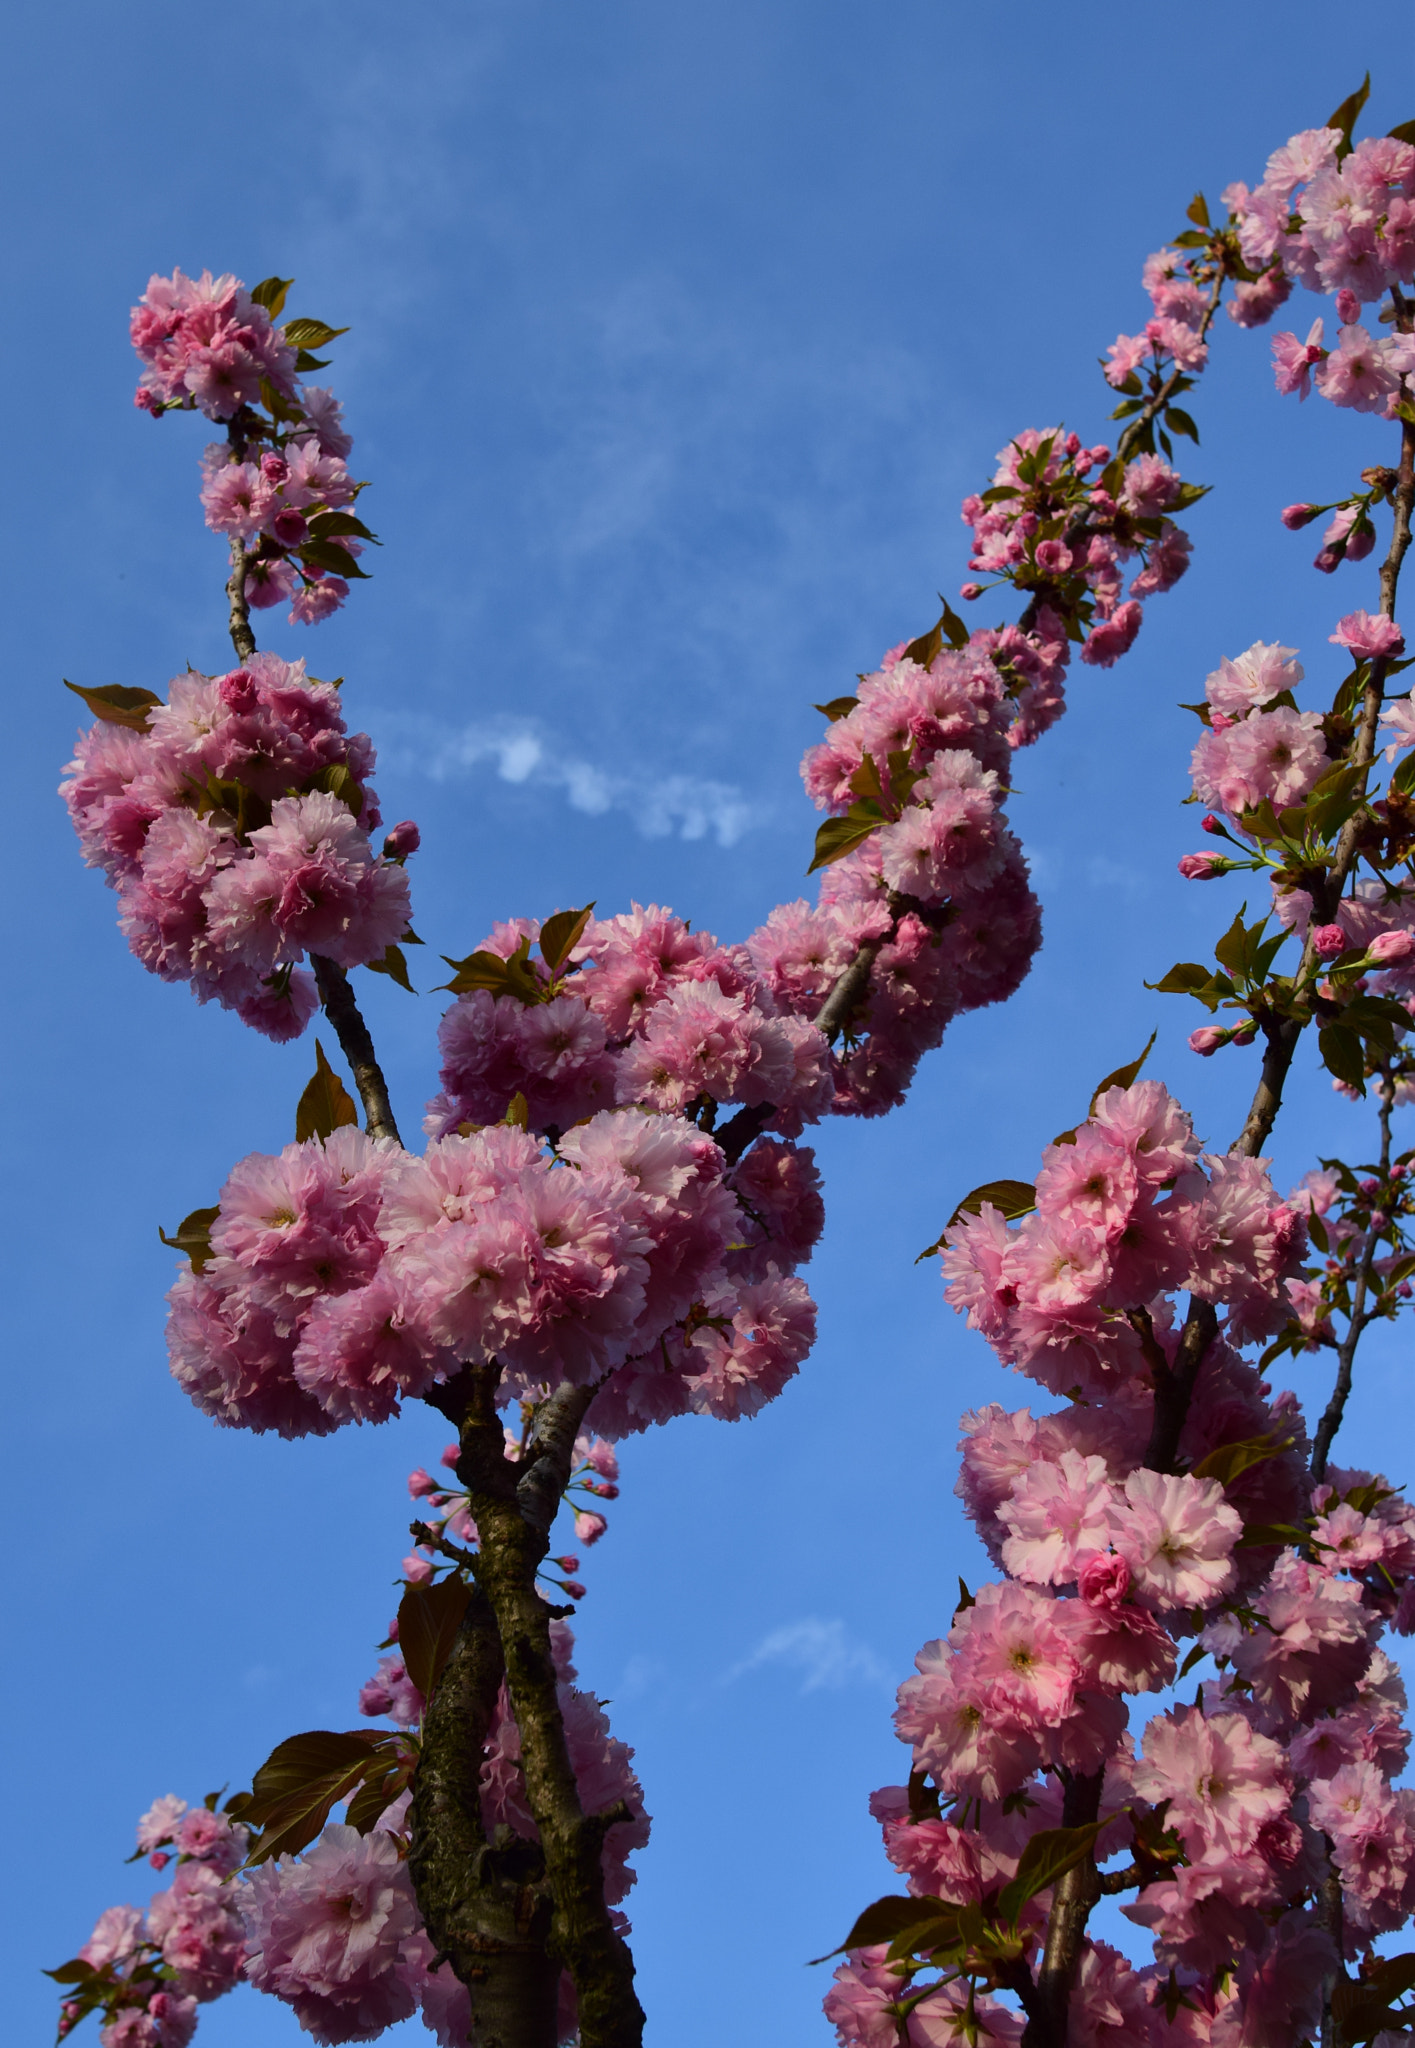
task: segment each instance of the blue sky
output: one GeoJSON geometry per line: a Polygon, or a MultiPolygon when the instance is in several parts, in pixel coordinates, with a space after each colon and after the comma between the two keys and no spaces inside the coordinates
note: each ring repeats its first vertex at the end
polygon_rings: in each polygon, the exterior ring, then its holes
{"type": "MultiPolygon", "coordinates": [[[[732,940],[801,889],[814,823],[796,774],[821,701],[930,619],[966,571],[957,507],[1013,431],[1063,417],[1091,440],[1108,431],[1096,355],[1144,316],[1137,272],[1201,185],[1213,195],[1374,72],[1373,125],[1409,118],[1409,12],[1370,0],[1343,41],[1328,7],[1197,0],[1179,18],[1035,4],[466,0],[395,10],[358,0],[110,8],[59,0],[11,13],[2,134],[11,200],[6,637],[13,886],[6,892],[10,1463],[4,1493],[15,1682],[6,1930],[16,2040],[45,2040],[53,2003],[37,1969],[71,1954],[104,1904],[147,1897],[142,1871],[123,1869],[135,1817],[157,1793],[240,1784],[285,1733],[348,1722],[387,1620],[407,1518],[404,1475],[445,1440],[435,1415],[297,1446],[212,1430],[166,1379],[161,1299],[174,1267],[155,1230],[209,1199],[237,1157],[286,1142],[313,1048],[274,1049],[136,967],[52,795],[76,722],[58,678],[161,687],[182,666],[223,667],[220,549],[196,507],[197,424],[134,413],[125,313],[153,269],[295,275],[291,308],[353,327],[335,353],[369,519],[387,543],[343,618],[312,633],[270,625],[265,644],[344,676],[349,714],[380,743],[385,813],[422,821],[415,920],[433,949],[464,953],[500,915],[657,900],[732,940]]],[[[1274,397],[1265,341],[1224,325],[1201,393],[1194,567],[1113,675],[1077,674],[1066,721],[1023,760],[1013,812],[1046,907],[1045,951],[1014,1002],[956,1025],[894,1118],[820,1133],[830,1225],[812,1270],[822,1337],[801,1378],[754,1424],[681,1423],[630,1446],[610,1534],[589,1561],[580,1668],[638,1754],[655,1832],[630,1909],[652,2042],[825,2042],[818,1955],[890,1880],[864,1800],[903,1766],[888,1725],[892,1691],[984,1562],[952,1495],[959,1410],[1028,1396],[941,1305],[936,1271],[912,1263],[966,1189],[998,1174],[1030,1178],[1041,1146],[1157,1025],[1155,1067],[1224,1143],[1253,1083],[1251,1055],[1199,1063],[1183,1047],[1197,1016],[1141,984],[1212,941],[1240,892],[1179,882],[1196,815],[1178,807],[1204,673],[1260,636],[1298,645],[1324,684],[1335,613],[1375,601],[1370,564],[1325,581],[1274,515],[1291,498],[1338,496],[1390,438],[1376,423],[1274,397]]],[[[1361,1361],[1345,1456],[1388,1466],[1412,1440],[1406,1339],[1381,1333],[1361,1361]]],[[[366,999],[406,1126],[433,1085],[436,1004],[378,982],[366,999]]],[[[1282,1185],[1325,1151],[1365,1157],[1366,1125],[1306,1064],[1275,1148],[1282,1185]]],[[[295,2040],[287,2012],[243,1992],[202,2019],[206,2048],[295,2040]]]]}

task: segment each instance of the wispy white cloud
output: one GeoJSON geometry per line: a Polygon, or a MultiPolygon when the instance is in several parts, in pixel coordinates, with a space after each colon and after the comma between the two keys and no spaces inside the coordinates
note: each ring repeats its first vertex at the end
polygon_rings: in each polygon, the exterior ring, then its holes
{"type": "Polygon", "coordinates": [[[616,811],[628,814],[644,837],[677,837],[693,842],[712,834],[721,846],[730,847],[769,816],[768,807],[751,798],[735,785],[681,773],[657,773],[648,768],[606,769],[571,752],[531,722],[500,718],[454,727],[384,711],[377,716],[381,755],[402,770],[420,773],[437,782],[447,782],[489,768],[502,782],[560,791],[574,810],[593,817],[616,811]]]}
{"type": "Polygon", "coordinates": [[[779,1665],[800,1673],[802,1695],[821,1690],[839,1690],[850,1685],[889,1686],[891,1677],[875,1653],[865,1644],[852,1638],[842,1619],[809,1617],[784,1625],[769,1633],[751,1654],[727,1672],[721,1682],[726,1685],[766,1665],[779,1665]]]}

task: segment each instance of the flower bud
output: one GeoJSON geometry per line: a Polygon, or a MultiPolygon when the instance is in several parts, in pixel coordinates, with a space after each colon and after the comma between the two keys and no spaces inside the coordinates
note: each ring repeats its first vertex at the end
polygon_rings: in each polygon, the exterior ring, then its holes
{"type": "Polygon", "coordinates": [[[408,1489],[410,1497],[415,1499],[432,1495],[437,1491],[438,1483],[423,1468],[416,1468],[408,1477],[408,1489]]]}
{"type": "Polygon", "coordinates": [[[1357,324],[1361,317],[1361,301],[1353,291],[1343,286],[1338,292],[1336,298],[1337,316],[1342,326],[1351,326],[1357,324]]]}
{"type": "Polygon", "coordinates": [[[405,820],[393,826],[385,838],[382,851],[386,859],[402,861],[418,850],[421,842],[419,826],[411,820],[405,820]]]}
{"type": "Polygon", "coordinates": [[[960,595],[964,600],[969,601],[975,600],[983,594],[983,586],[972,581],[961,586],[960,595]]]}
{"type": "Polygon", "coordinates": [[[1202,1056],[1210,1056],[1229,1040],[1231,1033],[1227,1030],[1216,1026],[1201,1027],[1190,1034],[1188,1042],[1191,1049],[1202,1056]]]}
{"type": "Polygon", "coordinates": [[[1332,923],[1315,927],[1311,935],[1314,949],[1321,958],[1333,958],[1347,949],[1348,943],[1346,934],[1339,924],[1332,923]]]}
{"type": "Polygon", "coordinates": [[[597,1542],[607,1529],[607,1522],[605,1517],[594,1511],[576,1510],[575,1515],[575,1533],[578,1540],[587,1547],[597,1542]]]}
{"type": "Polygon", "coordinates": [[[1210,834],[1221,834],[1225,831],[1222,823],[1214,813],[1208,813],[1201,821],[1201,829],[1210,834]]]}
{"type": "Polygon", "coordinates": [[[1376,935],[1370,942],[1367,948],[1368,957],[1372,960],[1384,964],[1407,960],[1415,950],[1415,934],[1407,929],[1394,929],[1376,935]]]}
{"type": "Polygon", "coordinates": [[[432,1561],[413,1551],[402,1562],[403,1575],[410,1585],[417,1585],[429,1583],[433,1576],[434,1569],[432,1561]]]}
{"type": "Polygon", "coordinates": [[[287,481],[289,474],[289,465],[284,457],[274,451],[265,453],[261,458],[260,467],[264,478],[273,485],[279,487],[287,481]]]}
{"type": "Polygon", "coordinates": [[[1295,531],[1301,529],[1319,517],[1323,508],[1304,502],[1289,504],[1280,514],[1282,524],[1289,530],[1295,531]]]}
{"type": "Polygon", "coordinates": [[[449,1468],[455,1468],[461,1454],[460,1443],[454,1442],[447,1446],[441,1454],[439,1462],[449,1468]]]}
{"type": "Polygon", "coordinates": [[[1214,879],[1224,874],[1232,864],[1221,855],[1200,852],[1182,857],[1178,863],[1178,870],[1186,879],[1214,879]]]}
{"type": "Polygon", "coordinates": [[[571,1600],[582,1600],[586,1595],[586,1587],[578,1581],[571,1579],[564,1584],[564,1591],[571,1600]]]}
{"type": "Polygon", "coordinates": [[[151,1852],[148,1858],[148,1862],[152,1868],[158,1871],[165,1869],[171,1858],[168,1852],[160,1849],[151,1852]]]}
{"type": "Polygon", "coordinates": [[[301,512],[294,508],[287,507],[276,513],[270,524],[270,530],[284,547],[297,547],[308,538],[309,527],[301,512]]]}

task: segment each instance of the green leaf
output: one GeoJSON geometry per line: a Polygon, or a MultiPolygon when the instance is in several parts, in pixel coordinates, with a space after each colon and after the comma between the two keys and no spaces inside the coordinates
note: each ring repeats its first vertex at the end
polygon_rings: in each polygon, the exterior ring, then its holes
{"type": "Polygon", "coordinates": [[[159,1225],[158,1234],[163,1243],[188,1255],[194,1272],[201,1273],[212,1255],[210,1231],[220,1213],[218,1205],[192,1211],[182,1220],[175,1235],[168,1237],[159,1225]]]}
{"type": "Polygon", "coordinates": [[[1282,1523],[1265,1524],[1252,1523],[1246,1524],[1236,1547],[1285,1547],[1305,1544],[1309,1531],[1292,1524],[1282,1523]]]}
{"type": "Polygon", "coordinates": [[[357,817],[361,815],[364,799],[361,787],[346,764],[341,762],[329,764],[312,779],[310,788],[322,790],[338,798],[357,817]]]}
{"type": "Polygon", "coordinates": [[[304,348],[297,352],[294,368],[297,374],[305,375],[314,370],[322,369],[329,366],[329,359],[320,359],[304,348]]]}
{"type": "Polygon", "coordinates": [[[410,981],[406,959],[400,947],[395,943],[390,943],[380,959],[363,963],[369,971],[385,974],[410,993],[418,993],[410,981]]]}
{"type": "Polygon", "coordinates": [[[503,1125],[520,1129],[524,1131],[529,1129],[528,1101],[524,1093],[518,1090],[511,1097],[501,1121],[503,1125]]]}
{"type": "Polygon", "coordinates": [[[1415,786],[1415,751],[1408,754],[1400,761],[1391,777],[1390,787],[1402,793],[1409,793],[1415,786]]]}
{"type": "Polygon", "coordinates": [[[832,723],[848,715],[857,705],[859,700],[857,695],[843,695],[823,703],[814,704],[813,708],[824,716],[832,723]]]}
{"type": "Polygon", "coordinates": [[[950,1911],[944,1901],[931,1897],[913,1897],[890,1895],[877,1900],[863,1910],[842,1943],[825,1955],[811,1960],[813,1967],[849,1950],[893,1942],[901,1935],[926,1920],[940,1918],[950,1911]]]}
{"type": "Polygon", "coordinates": [[[806,874],[840,860],[866,841],[884,820],[882,812],[872,817],[856,816],[857,807],[852,806],[851,812],[844,817],[827,819],[817,830],[813,857],[806,874]]]}
{"type": "Polygon", "coordinates": [[[325,1056],[321,1043],[316,1039],[317,1064],[315,1073],[301,1095],[296,1112],[296,1142],[301,1143],[316,1136],[323,1142],[337,1128],[357,1124],[357,1111],[354,1103],[325,1056]]]}
{"type": "Polygon", "coordinates": [[[278,1745],[254,1776],[251,1801],[241,1811],[242,1824],[262,1830],[247,1859],[251,1866],[283,1853],[297,1853],[319,1835],[334,1806],[354,1793],[378,1758],[376,1752],[388,1749],[389,1738],[374,1731],[311,1731],[290,1738],[278,1745]]]}
{"type": "Polygon", "coordinates": [[[408,1674],[426,1702],[431,1700],[471,1598],[471,1589],[455,1573],[438,1582],[407,1587],[398,1610],[398,1648],[408,1674]]]}
{"type": "Polygon", "coordinates": [[[1195,993],[1201,988],[1206,988],[1213,978],[1211,969],[1199,963],[1181,961],[1171,968],[1161,980],[1153,984],[1147,983],[1143,985],[1158,992],[1177,993],[1195,993]]]}
{"type": "Polygon", "coordinates": [[[348,327],[336,328],[316,319],[301,317],[285,323],[283,331],[288,342],[298,348],[315,349],[350,331],[348,327]]]}
{"type": "Polygon", "coordinates": [[[543,958],[552,975],[559,975],[568,957],[581,940],[596,906],[592,902],[580,910],[562,911],[553,914],[542,926],[539,941],[539,947],[543,958]]]}
{"type": "Polygon", "coordinates": [[[344,578],[368,580],[368,575],[360,567],[353,556],[335,541],[311,538],[294,550],[307,567],[313,566],[344,578]]]}
{"type": "Polygon", "coordinates": [[[1109,417],[1114,420],[1127,418],[1143,409],[1144,402],[1143,398],[1136,397],[1123,400],[1112,411],[1109,417]]]}
{"type": "Polygon", "coordinates": [[[1214,1479],[1226,1488],[1244,1472],[1254,1466],[1280,1455],[1292,1446],[1292,1437],[1267,1434],[1218,1446],[1212,1450],[1193,1467],[1191,1476],[1201,1479],[1214,1479]]]}
{"type": "Polygon", "coordinates": [[[1087,1116],[1093,1115],[1099,1098],[1112,1087],[1127,1089],[1132,1086],[1144,1066],[1157,1037],[1157,1032],[1152,1032],[1146,1046],[1137,1058],[1111,1072],[1098,1084],[1091,1097],[1087,1116]]]}
{"type": "Polygon", "coordinates": [[[53,1970],[45,1970],[41,1973],[62,1984],[78,1984],[97,1974],[95,1966],[79,1958],[75,1958],[53,1970]]]}
{"type": "Polygon", "coordinates": [[[145,689],[116,685],[90,689],[75,685],[64,679],[64,686],[83,699],[90,711],[103,722],[111,723],[142,732],[148,729],[151,709],[164,701],[154,693],[145,689]]]}
{"type": "Polygon", "coordinates": [[[1388,132],[1389,137],[1415,146],[1415,119],[1398,125],[1388,132]]]}
{"type": "Polygon", "coordinates": [[[1370,88],[1370,75],[1368,70],[1361,86],[1338,106],[1325,125],[1339,130],[1343,139],[1337,153],[1339,161],[1349,154],[1352,147],[1352,134],[1356,120],[1367,102],[1370,88]]]}
{"type": "Polygon", "coordinates": [[[265,308],[273,321],[277,320],[283,308],[288,292],[296,280],[272,276],[261,281],[250,291],[250,298],[265,308]]]}
{"type": "Polygon", "coordinates": [[[1164,416],[1165,423],[1171,432],[1182,434],[1192,439],[1198,445],[1199,437],[1197,427],[1188,412],[1178,407],[1170,405],[1166,410],[1164,416]]]}
{"type": "MultiPolygon", "coordinates": [[[[1000,1179],[975,1188],[960,1201],[946,1224],[944,1234],[965,1214],[978,1214],[985,1203],[995,1207],[1010,1220],[1030,1212],[1037,1205],[1034,1185],[1010,1179],[1000,1179]]],[[[915,1263],[932,1256],[942,1248],[942,1234],[938,1241],[919,1255],[915,1263]]]]}
{"type": "Polygon", "coordinates": [[[1203,192],[1197,192],[1186,210],[1186,217],[1202,229],[1208,229],[1211,225],[1209,210],[1203,192]]]}
{"type": "Polygon", "coordinates": [[[308,522],[312,534],[322,540],[335,538],[340,535],[359,537],[377,545],[377,538],[365,524],[353,514],[340,510],[331,510],[315,514],[308,522]]]}
{"type": "Polygon", "coordinates": [[[546,998],[547,990],[537,979],[530,965],[530,940],[524,937],[509,959],[482,949],[463,960],[442,956],[455,971],[453,981],[445,986],[456,995],[465,994],[482,987],[496,995],[512,995],[527,1005],[537,1004],[546,998]]]}
{"type": "Polygon", "coordinates": [[[1205,1645],[1201,1642],[1193,1645],[1179,1667],[1176,1677],[1176,1682],[1183,1679],[1194,1666],[1208,1653],[1205,1645]]]}
{"type": "Polygon", "coordinates": [[[1360,1039],[1355,1031],[1342,1024],[1333,1024],[1320,1029],[1318,1036],[1320,1054],[1324,1065],[1335,1077],[1351,1086],[1361,1095],[1365,1095],[1365,1063],[1360,1039]]]}
{"type": "Polygon", "coordinates": [[[1243,913],[1241,909],[1228,929],[1214,947],[1215,959],[1236,978],[1241,976],[1247,964],[1249,949],[1249,932],[1243,921],[1243,913]]]}
{"type": "Polygon", "coordinates": [[[1077,1827],[1042,1830],[1028,1840],[1020,1858],[1016,1876],[998,1895],[999,1916],[1015,1924],[1024,1905],[1033,1897],[1055,1884],[1059,1878],[1082,1861],[1090,1852],[1105,1821],[1097,1820],[1077,1827]]]}

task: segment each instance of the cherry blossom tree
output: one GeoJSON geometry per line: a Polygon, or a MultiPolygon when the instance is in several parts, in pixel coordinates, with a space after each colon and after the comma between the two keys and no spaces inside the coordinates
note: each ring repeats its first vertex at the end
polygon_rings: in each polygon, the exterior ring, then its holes
{"type": "Polygon", "coordinates": [[[1136,1061],[1101,1082],[1086,1117],[1047,1148],[1035,1185],[997,1181],[964,1198],[940,1242],[948,1301],[1061,1408],[965,1417],[961,1494],[1003,1579],[970,1594],[899,1693],[909,1781],[874,1800],[905,1894],[876,1901],[852,1928],[825,2009],[845,2042],[1209,2040],[1358,2042],[1401,2027],[1415,1962],[1373,1959],[1415,1904],[1415,1796],[1392,1787],[1406,1750],[1399,1682],[1378,1635],[1415,1626],[1415,1513],[1385,1478],[1330,1462],[1362,1331],[1408,1299],[1411,1153],[1395,1152],[1391,1116],[1415,1085],[1403,1038],[1415,1010],[1414,739],[1395,604],[1415,488],[1415,134],[1352,139],[1365,92],[1273,154],[1256,190],[1237,184],[1144,266],[1153,316],[1108,351],[1117,445],[1054,428],[1020,430],[962,512],[972,540],[962,601],[1012,600],[1013,622],[970,630],[952,608],[831,701],[802,773],[818,810],[815,897],[776,907],[745,940],[723,943],[658,905],[514,911],[450,968],[422,1149],[405,1144],[351,975],[378,971],[410,990],[412,822],[382,832],[371,738],[348,729],[341,688],[256,645],[252,613],[287,605],[290,626],[314,626],[348,601],[372,546],[338,400],[309,379],[343,329],[284,314],[292,280],[153,277],[131,319],[145,413],[201,413],[222,432],[201,458],[205,522],[228,540],[232,670],[151,689],[78,687],[91,713],[62,788],[86,861],[104,873],[137,960],[279,1042],[304,1036],[322,1010],[359,1105],[320,1040],[284,1151],[249,1155],[177,1230],[167,1343],[177,1385],[221,1427],[316,1436],[425,1403],[452,1429],[439,1476],[418,1468],[403,1596],[353,1730],[294,1732],[225,1804],[161,1796],[138,1824],[137,1853],[173,1879],[145,1908],[113,1906],[59,1979],[62,2036],[97,2012],[105,2048],[184,2048],[204,2004],[244,1980],[284,2002],[319,2043],[366,2040],[417,2011],[441,2043],[627,2048],[643,2036],[624,1909],[649,1824],[631,1753],[576,1678],[570,1622],[620,1478],[615,1443],[690,1412],[738,1422],[779,1397],[811,1353],[816,1311],[801,1275],[825,1218],[808,1126],[895,1110],[952,1018],[1011,995],[1040,943],[1039,907],[1005,810],[1013,758],[1062,716],[1068,658],[1110,668],[1190,559],[1180,515],[1204,493],[1174,463],[1220,310],[1256,328],[1302,288],[1336,295],[1337,339],[1275,337],[1278,388],[1390,419],[1400,452],[1339,505],[1287,507],[1289,528],[1329,515],[1317,568],[1361,562],[1391,515],[1377,610],[1343,615],[1331,638],[1352,664],[1326,713],[1298,709],[1296,650],[1259,643],[1208,677],[1192,774],[1217,850],[1185,857],[1194,879],[1265,871],[1272,909],[1157,982],[1229,1019],[1194,1032],[1195,1052],[1263,1043],[1253,1110],[1228,1154],[1202,1155],[1180,1103],[1136,1061]],[[1379,1159],[1356,1169],[1329,1160],[1284,1200],[1261,1158],[1307,1026],[1341,1089],[1378,1102],[1379,1159]],[[1334,1394],[1310,1448],[1297,1403],[1262,1377],[1288,1351],[1335,1350],[1334,1394]],[[1106,1892],[1155,1940],[1143,1970],[1086,1931],[1106,1892]],[[1198,1698],[1129,1733],[1127,1695],[1164,1691],[1205,1659],[1198,1698]]]}

